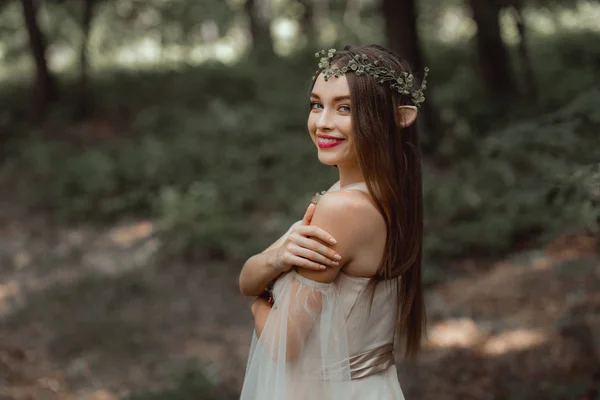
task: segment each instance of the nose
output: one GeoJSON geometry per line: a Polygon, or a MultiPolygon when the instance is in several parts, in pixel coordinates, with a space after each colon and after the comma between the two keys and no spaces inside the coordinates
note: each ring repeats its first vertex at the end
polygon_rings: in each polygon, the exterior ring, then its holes
{"type": "Polygon", "coordinates": [[[318,120],[317,118],[316,125],[317,131],[329,131],[334,129],[334,119],[332,114],[329,110],[325,108],[322,111],[319,115],[318,120]]]}

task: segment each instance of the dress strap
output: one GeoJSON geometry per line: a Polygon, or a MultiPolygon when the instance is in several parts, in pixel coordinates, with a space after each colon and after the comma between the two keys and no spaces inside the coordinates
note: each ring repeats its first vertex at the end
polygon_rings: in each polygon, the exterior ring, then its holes
{"type": "Polygon", "coordinates": [[[347,185],[341,188],[340,187],[340,182],[338,181],[331,187],[329,191],[350,190],[359,190],[364,192],[368,194],[369,192],[365,182],[363,181],[354,183],[354,184],[347,185]]]}
{"type": "Polygon", "coordinates": [[[349,185],[343,188],[342,190],[357,190],[362,191],[368,194],[369,194],[369,192],[365,182],[357,182],[359,183],[349,185]]]}
{"type": "Polygon", "coordinates": [[[351,373],[351,379],[354,380],[362,378],[384,371],[395,363],[393,352],[393,343],[389,343],[350,357],[349,361],[351,373]]]}

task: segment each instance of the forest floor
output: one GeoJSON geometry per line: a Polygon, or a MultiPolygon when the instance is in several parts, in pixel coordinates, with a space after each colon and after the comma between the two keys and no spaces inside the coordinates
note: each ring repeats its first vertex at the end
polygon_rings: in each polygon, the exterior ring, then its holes
{"type": "MultiPolygon", "coordinates": [[[[59,226],[39,217],[24,214],[16,205],[0,204],[0,400],[38,400],[191,399],[234,399],[239,392],[252,332],[249,302],[237,292],[237,266],[214,263],[192,265],[155,262],[158,246],[151,221],[133,221],[108,227],[88,226],[59,226]],[[189,370],[199,371],[218,390],[186,397],[150,395],[154,390],[163,391],[189,370]]],[[[580,236],[559,238],[545,248],[523,251],[498,261],[466,259],[449,267],[455,277],[427,289],[428,317],[428,337],[424,351],[417,361],[398,361],[401,384],[407,399],[559,399],[600,400],[600,258],[595,237],[580,236]]]]}

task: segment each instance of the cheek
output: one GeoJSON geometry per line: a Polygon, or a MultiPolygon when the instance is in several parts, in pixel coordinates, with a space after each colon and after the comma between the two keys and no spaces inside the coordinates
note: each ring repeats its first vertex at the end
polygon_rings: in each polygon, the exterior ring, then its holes
{"type": "Polygon", "coordinates": [[[308,129],[311,134],[315,132],[316,128],[316,119],[312,112],[311,114],[310,112],[307,122],[307,125],[308,129]]]}
{"type": "Polygon", "coordinates": [[[344,134],[350,138],[352,137],[352,122],[350,117],[344,117],[339,123],[340,130],[342,130],[344,134]]]}

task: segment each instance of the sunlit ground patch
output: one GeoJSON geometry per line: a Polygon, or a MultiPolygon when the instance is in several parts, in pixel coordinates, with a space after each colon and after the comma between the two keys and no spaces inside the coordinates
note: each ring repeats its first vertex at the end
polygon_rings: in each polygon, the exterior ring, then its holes
{"type": "Polygon", "coordinates": [[[489,355],[500,355],[512,351],[518,351],[540,345],[546,342],[546,336],[540,331],[533,329],[517,329],[517,330],[505,332],[490,338],[484,343],[481,349],[482,353],[489,355]]]}

